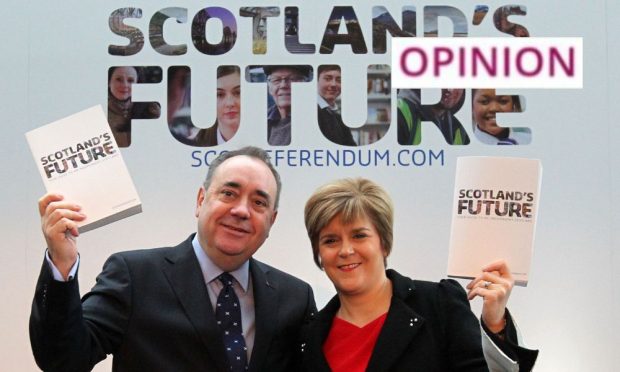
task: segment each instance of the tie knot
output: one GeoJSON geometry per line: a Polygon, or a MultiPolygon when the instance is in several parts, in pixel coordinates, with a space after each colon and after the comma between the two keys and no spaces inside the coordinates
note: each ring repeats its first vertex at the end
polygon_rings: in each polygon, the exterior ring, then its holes
{"type": "Polygon", "coordinates": [[[225,272],[221,274],[218,278],[222,283],[224,286],[225,287],[232,287],[234,281],[234,277],[230,274],[226,272],[225,272]]]}

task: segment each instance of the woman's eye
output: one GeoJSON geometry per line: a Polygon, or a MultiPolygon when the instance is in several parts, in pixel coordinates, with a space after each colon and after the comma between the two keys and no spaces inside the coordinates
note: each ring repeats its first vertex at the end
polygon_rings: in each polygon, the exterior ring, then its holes
{"type": "Polygon", "coordinates": [[[501,105],[506,105],[510,104],[510,99],[506,98],[502,98],[504,99],[500,99],[499,101],[501,105]]]}

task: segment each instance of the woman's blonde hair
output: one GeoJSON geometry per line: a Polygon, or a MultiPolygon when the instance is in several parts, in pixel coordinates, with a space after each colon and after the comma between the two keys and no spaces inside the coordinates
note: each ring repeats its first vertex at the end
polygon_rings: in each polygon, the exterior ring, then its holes
{"type": "Polygon", "coordinates": [[[314,262],[321,268],[319,253],[319,238],[321,230],[330,223],[333,218],[339,216],[343,224],[348,224],[361,217],[367,217],[377,230],[386,257],[390,254],[393,240],[393,207],[392,200],[384,189],[372,181],[361,178],[347,178],[333,181],[318,188],[310,197],[306,203],[304,213],[305,226],[312,246],[314,262]]]}

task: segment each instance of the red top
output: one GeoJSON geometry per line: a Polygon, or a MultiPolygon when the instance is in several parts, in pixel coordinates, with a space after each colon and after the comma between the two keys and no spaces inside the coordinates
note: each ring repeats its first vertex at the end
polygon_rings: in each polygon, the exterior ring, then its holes
{"type": "Polygon", "coordinates": [[[378,337],[388,313],[384,314],[362,327],[361,328],[338,317],[334,318],[329,334],[323,346],[323,352],[330,367],[333,372],[345,371],[346,372],[361,372],[365,371],[378,337]]]}

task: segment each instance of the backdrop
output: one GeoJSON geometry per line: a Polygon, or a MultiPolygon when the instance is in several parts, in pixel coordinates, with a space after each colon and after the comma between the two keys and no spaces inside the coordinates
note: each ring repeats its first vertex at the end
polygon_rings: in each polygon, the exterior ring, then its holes
{"type": "MultiPolygon", "coordinates": [[[[516,287],[509,302],[529,345],[541,350],[536,371],[612,371],[620,361],[615,345],[620,344],[620,307],[619,208],[619,132],[612,109],[620,97],[618,24],[614,20],[620,9],[618,1],[523,1],[515,3],[460,1],[309,2],[271,1],[268,8],[256,1],[167,2],[160,0],[138,1],[65,1],[61,2],[28,1],[12,2],[0,26],[5,51],[2,58],[1,115],[5,134],[0,137],[3,211],[0,215],[4,244],[0,284],[2,298],[0,363],[3,370],[37,371],[28,341],[28,319],[32,296],[45,249],[36,204],[44,189],[23,134],[29,130],[99,103],[108,109],[108,70],[113,66],[144,66],[139,84],[133,84],[132,101],[160,103],[160,118],[132,120],[130,144],[121,150],[142,200],[144,213],[84,234],[78,239],[81,253],[80,280],[83,294],[91,287],[105,260],[113,251],[176,244],[195,230],[194,208],[197,191],[215,152],[250,144],[270,149],[284,182],[279,216],[269,238],[257,257],[312,283],[320,307],[335,293],[327,278],[313,264],[303,222],[303,203],[317,186],[340,176],[363,176],[378,181],[392,194],[396,205],[395,242],[387,265],[418,279],[438,280],[446,275],[455,159],[463,155],[519,156],[541,159],[544,170],[533,261],[528,288],[516,287]],[[528,128],[532,142],[521,146],[490,146],[479,141],[472,133],[471,90],[465,90],[465,100],[455,116],[472,139],[468,145],[448,145],[432,122],[423,123],[421,144],[412,147],[397,142],[396,91],[390,85],[390,36],[382,37],[386,28],[409,36],[482,37],[512,37],[525,29],[531,37],[582,37],[584,45],[584,88],[579,90],[503,89],[502,94],[521,96],[523,111],[497,116],[504,126],[528,128]],[[268,91],[260,65],[306,65],[314,71],[306,81],[292,84],[292,137],[289,144],[270,145],[267,134],[268,91]],[[241,71],[241,124],[234,138],[216,147],[192,146],[192,129],[212,127],[216,117],[216,72],[221,65],[237,65],[241,71]],[[344,122],[353,129],[356,147],[337,146],[322,135],[317,123],[317,68],[324,64],[340,64],[342,71],[342,93],[339,105],[344,122]],[[191,88],[191,101],[175,106],[173,73],[179,69],[192,74],[182,82],[186,93],[191,88]],[[512,24],[495,25],[493,17],[507,13],[512,24]]],[[[441,99],[440,89],[422,89],[422,104],[432,105],[441,99]]],[[[110,359],[95,367],[97,371],[111,370],[110,359]]],[[[479,299],[472,306],[479,312],[479,299]]]]}

